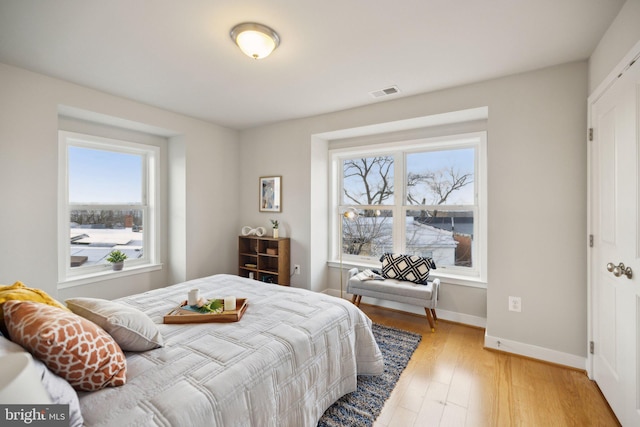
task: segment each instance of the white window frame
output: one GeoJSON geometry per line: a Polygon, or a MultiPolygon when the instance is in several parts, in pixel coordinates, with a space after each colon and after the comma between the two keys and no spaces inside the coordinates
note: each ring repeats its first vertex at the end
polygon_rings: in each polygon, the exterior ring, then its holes
{"type": "MultiPolygon", "coordinates": [[[[422,208],[434,208],[432,205],[406,205],[405,171],[406,155],[417,152],[434,151],[467,148],[475,148],[474,179],[475,205],[438,205],[437,209],[450,211],[463,210],[474,210],[473,267],[440,266],[432,272],[432,277],[440,277],[452,283],[477,287],[486,287],[487,278],[487,131],[481,131],[395,142],[374,144],[343,148],[329,149],[331,162],[330,175],[330,202],[331,210],[330,223],[331,249],[330,258],[335,264],[340,256],[339,220],[343,217],[339,214],[348,206],[364,209],[390,209],[393,213],[393,238],[394,252],[405,253],[405,225],[406,211],[422,208]],[[342,205],[342,161],[348,159],[370,157],[378,155],[394,156],[394,205],[342,205]]],[[[341,259],[344,264],[363,268],[380,267],[379,258],[344,254],[341,259]]]]}
{"type": "Polygon", "coordinates": [[[119,276],[140,273],[160,268],[160,208],[160,147],[66,131],[59,131],[58,222],[58,288],[62,288],[109,279],[119,276]],[[143,257],[136,259],[127,259],[124,271],[113,271],[109,263],[70,268],[70,212],[75,209],[112,209],[117,210],[138,209],[143,211],[143,257]],[[70,204],[69,199],[69,147],[77,147],[102,150],[120,153],[139,155],[143,158],[142,200],[140,204],[70,204]]]}

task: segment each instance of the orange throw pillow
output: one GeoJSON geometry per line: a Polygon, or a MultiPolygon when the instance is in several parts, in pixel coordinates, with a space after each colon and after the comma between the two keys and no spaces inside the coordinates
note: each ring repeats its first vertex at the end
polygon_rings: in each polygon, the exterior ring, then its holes
{"type": "Polygon", "coordinates": [[[4,303],[4,318],[11,340],[21,345],[36,357],[44,362],[50,370],[67,380],[76,390],[87,391],[98,390],[108,386],[120,386],[126,383],[126,359],[118,344],[102,329],[90,321],[68,311],[41,303],[11,300],[4,303]]]}

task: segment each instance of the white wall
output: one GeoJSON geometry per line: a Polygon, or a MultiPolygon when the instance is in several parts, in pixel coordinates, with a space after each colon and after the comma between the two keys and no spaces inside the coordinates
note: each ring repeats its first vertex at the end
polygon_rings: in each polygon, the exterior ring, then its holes
{"type": "Polygon", "coordinates": [[[241,225],[266,226],[271,215],[257,213],[257,179],[263,174],[283,175],[283,212],[277,216],[293,240],[291,262],[302,265],[302,275],[293,277],[292,285],[319,291],[340,289],[338,275],[326,267],[326,245],[310,217],[329,214],[314,211],[313,197],[327,197],[318,193],[312,174],[324,173],[317,163],[317,147],[312,147],[312,135],[327,132],[485,106],[489,108],[488,133],[489,229],[488,290],[443,284],[439,308],[448,314],[487,319],[487,334],[511,342],[521,342],[580,357],[586,356],[586,210],[586,114],[587,62],[578,62],[437,92],[378,103],[359,108],[257,128],[241,132],[242,188],[247,189],[241,196],[241,225]],[[522,297],[522,313],[508,312],[509,295],[522,297]],[[321,265],[325,272],[315,271],[321,265]]]}
{"type": "Polygon", "coordinates": [[[0,63],[0,183],[0,284],[10,284],[19,280],[30,286],[40,288],[61,299],[77,295],[114,298],[214,273],[233,272],[236,260],[234,218],[228,214],[237,210],[239,201],[238,133],[221,127],[0,63]],[[57,291],[57,181],[58,111],[60,107],[80,112],[100,123],[115,122],[121,127],[144,128],[168,138],[165,163],[170,183],[164,191],[166,204],[162,221],[165,227],[162,251],[162,270],[57,291]]]}
{"type": "Polygon", "coordinates": [[[309,236],[311,225],[310,199],[318,195],[312,193],[310,185],[310,159],[311,147],[309,143],[310,134],[306,121],[294,121],[240,132],[241,142],[240,185],[242,190],[237,232],[245,225],[254,227],[263,226],[271,233],[270,219],[276,219],[280,222],[279,237],[291,237],[291,268],[295,264],[301,265],[301,274],[292,276],[291,281],[292,286],[315,290],[309,287],[308,281],[310,258],[309,236]],[[258,188],[259,176],[282,175],[282,213],[266,213],[258,211],[258,188]]]}

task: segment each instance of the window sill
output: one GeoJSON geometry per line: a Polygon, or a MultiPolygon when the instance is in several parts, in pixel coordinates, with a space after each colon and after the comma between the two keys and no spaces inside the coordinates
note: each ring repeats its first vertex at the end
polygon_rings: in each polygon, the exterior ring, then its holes
{"type": "Polygon", "coordinates": [[[108,270],[84,275],[72,276],[63,281],[58,282],[57,289],[65,289],[97,282],[107,280],[155,271],[162,269],[162,264],[145,264],[145,265],[129,267],[119,271],[108,270]]]}
{"type": "MultiPolygon", "coordinates": [[[[485,289],[487,288],[487,282],[478,278],[441,272],[445,269],[436,270],[430,273],[430,278],[440,278],[442,283],[485,289]]],[[[348,270],[355,267],[362,269],[366,268],[373,269],[380,269],[380,264],[371,264],[347,262],[343,262],[342,265],[343,270],[348,270]]],[[[340,261],[328,261],[328,267],[333,268],[340,268],[340,261]]]]}

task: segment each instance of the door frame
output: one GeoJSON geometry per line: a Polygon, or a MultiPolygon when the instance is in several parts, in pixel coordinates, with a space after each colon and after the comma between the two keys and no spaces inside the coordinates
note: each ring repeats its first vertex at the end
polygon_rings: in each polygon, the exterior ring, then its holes
{"type": "MultiPolygon", "coordinates": [[[[613,69],[608,75],[588,97],[587,114],[588,129],[592,129],[594,124],[592,122],[592,107],[606,92],[622,73],[624,73],[632,62],[640,60],[640,40],[633,47],[613,69]]],[[[594,339],[594,303],[595,299],[593,294],[594,290],[592,273],[593,265],[593,248],[588,244],[586,249],[587,251],[587,335],[587,358],[586,369],[588,377],[593,381],[594,363],[594,356],[590,351],[590,344],[594,339]]],[[[590,241],[589,237],[593,234],[593,217],[591,209],[592,205],[592,193],[593,189],[591,184],[593,153],[593,144],[589,137],[589,131],[587,131],[586,139],[587,143],[587,242],[590,241]]]]}

